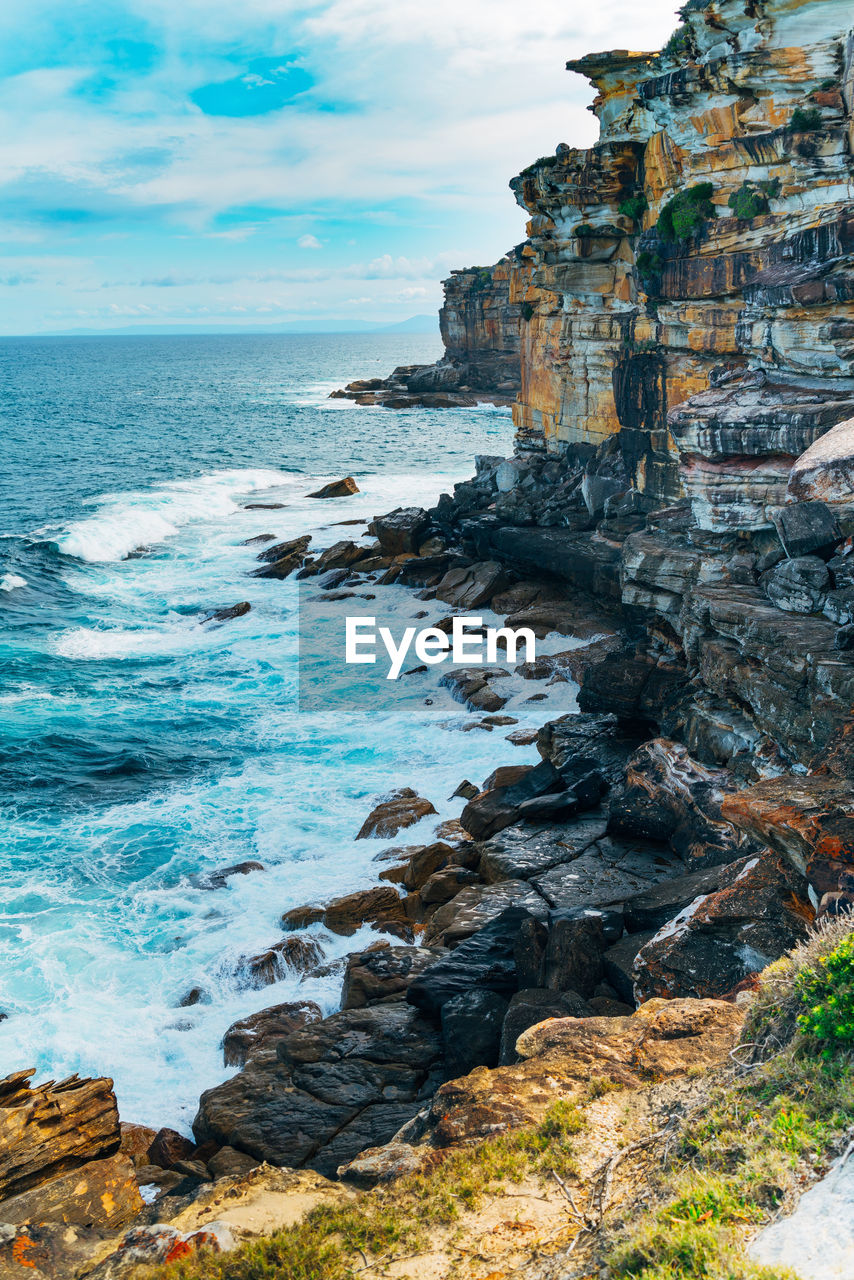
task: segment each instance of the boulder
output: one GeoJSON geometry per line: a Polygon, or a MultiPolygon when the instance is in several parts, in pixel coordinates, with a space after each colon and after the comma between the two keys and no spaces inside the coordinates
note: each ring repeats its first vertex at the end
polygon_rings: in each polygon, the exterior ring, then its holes
{"type": "Polygon", "coordinates": [[[836,516],[822,500],[796,503],[779,508],[774,514],[774,523],[787,557],[794,558],[824,553],[829,554],[835,544],[841,540],[842,534],[836,516]]]}
{"type": "Polygon", "coordinates": [[[348,476],[339,480],[327,483],[317,490],[307,495],[308,498],[325,499],[349,496],[360,492],[353,476],[348,476]]]}
{"type": "Polygon", "coordinates": [[[430,1157],[430,1150],[417,1149],[405,1142],[394,1140],[382,1146],[366,1150],[354,1160],[339,1167],[336,1174],[339,1178],[360,1188],[368,1189],[376,1186],[395,1181],[399,1178],[419,1171],[430,1157]]]}
{"type": "Polygon", "coordinates": [[[258,871],[266,870],[261,862],[249,860],[210,872],[190,877],[190,883],[196,888],[207,890],[214,890],[227,887],[228,880],[233,877],[245,875],[258,871]]]}
{"type": "MultiPolygon", "coordinates": [[[[548,938],[543,958],[542,973],[542,986],[558,992],[572,991],[583,997],[590,997],[603,976],[602,953],[605,948],[605,918],[603,913],[581,909],[554,913],[550,918],[548,938]]],[[[619,921],[618,934],[622,932],[622,917],[615,913],[619,921]]]]}
{"type": "Polygon", "coordinates": [[[360,839],[378,837],[387,838],[414,824],[424,817],[437,812],[431,802],[419,796],[411,788],[405,787],[392,792],[378,803],[363,824],[355,838],[360,839]]]}
{"type": "Polygon", "coordinates": [[[505,589],[508,584],[508,579],[502,565],[496,561],[485,561],[470,566],[450,569],[441,580],[436,588],[437,598],[451,605],[468,610],[475,609],[487,604],[495,594],[505,589]]]}
{"type": "Polygon", "coordinates": [[[29,1083],[36,1069],[28,1069],[0,1079],[0,1200],[6,1200],[92,1161],[116,1155],[122,1138],[112,1080],[107,1078],[79,1079],[75,1075],[57,1084],[51,1081],[34,1088],[29,1083]]]}
{"type": "Polygon", "coordinates": [[[441,1021],[447,1071],[452,1076],[464,1075],[478,1066],[494,1067],[498,1064],[503,1023],[508,1007],[508,1001],[494,990],[476,988],[460,993],[444,1003],[441,1010],[441,1021]]]}
{"type": "Polygon", "coordinates": [[[510,672],[499,667],[457,667],[440,676],[439,686],[449,690],[454,700],[473,710],[490,711],[500,710],[507,700],[496,693],[489,682],[510,676],[510,672]]]}
{"type": "Polygon", "coordinates": [[[17,1194],[3,1199],[0,1209],[2,1221],[16,1226],[34,1220],[103,1229],[113,1229],[127,1224],[141,1212],[143,1204],[139,1191],[134,1166],[129,1157],[119,1152],[109,1157],[88,1161],[78,1169],[72,1169],[17,1194]]]}
{"type": "Polygon", "coordinates": [[[258,554],[257,560],[266,564],[273,563],[286,558],[293,557],[300,558],[304,556],[307,551],[312,539],[312,535],[302,535],[296,538],[277,543],[258,554]]]}
{"type": "Polygon", "coordinates": [[[530,1027],[551,1018],[580,1017],[591,1016],[591,1008],[581,996],[571,991],[562,993],[542,988],[523,988],[511,996],[502,1027],[499,1060],[499,1065],[506,1065],[520,1061],[516,1049],[516,1043],[520,1035],[530,1027]]]}
{"type": "Polygon", "coordinates": [[[437,872],[448,866],[454,855],[453,847],[442,840],[427,846],[416,847],[410,856],[403,875],[403,884],[410,892],[419,889],[437,872]]]}
{"type": "Polygon", "coordinates": [[[402,924],[406,922],[406,912],[402,899],[392,887],[378,887],[353,893],[330,901],[323,914],[323,924],[332,932],[341,936],[352,936],[364,923],[380,928],[387,923],[394,922],[402,924]]]}
{"type": "Polygon", "coordinates": [[[233,1023],[225,1033],[222,1043],[224,1064],[228,1066],[242,1066],[259,1051],[267,1048],[281,1037],[294,1031],[310,1022],[319,1021],[322,1017],[321,1008],[311,1001],[299,1001],[281,1004],[265,1009],[233,1023]]]}
{"type": "Polygon", "coordinates": [[[762,970],[803,938],[815,914],[808,901],[806,881],[785,859],[769,850],[763,855],[743,860],[730,884],[712,894],[699,896],[645,944],[636,957],[634,967],[636,999],[643,1001],[653,997],[720,997],[731,993],[744,979],[762,970]]]}
{"type": "Polygon", "coordinates": [[[848,419],[827,431],[797,458],[790,472],[786,495],[788,501],[801,502],[819,501],[835,506],[844,506],[854,502],[854,419],[848,419]]]}
{"type": "Polygon", "coordinates": [[[255,1158],[228,1146],[223,1146],[207,1161],[207,1168],[210,1175],[213,1179],[225,1178],[234,1179],[240,1178],[258,1166],[258,1162],[255,1158]]]}
{"type": "Polygon", "coordinates": [[[525,801],[557,788],[560,783],[560,776],[550,762],[545,761],[538,765],[528,767],[522,777],[510,785],[498,787],[480,793],[467,803],[460,818],[461,825],[477,840],[484,840],[516,821],[520,807],[525,801]]]}
{"type": "MultiPolygon", "coordinates": [[[[310,568],[310,575],[314,576],[322,574],[334,569],[347,569],[370,555],[370,549],[351,540],[341,540],[325,550],[321,554],[313,563],[310,568]]],[[[338,586],[343,579],[339,579],[333,583],[328,583],[329,586],[338,586]]]]}
{"type": "Polygon", "coordinates": [[[287,930],[300,930],[322,922],[325,908],[305,905],[291,909],[283,914],[281,924],[287,930]]]}
{"type": "Polygon", "coordinates": [[[789,613],[810,614],[820,611],[823,607],[830,584],[830,578],[825,562],[817,556],[804,555],[796,558],[782,561],[762,576],[762,585],[767,597],[778,608],[789,613]]]}
{"type": "Polygon", "coordinates": [[[567,1018],[541,1023],[522,1034],[517,1042],[517,1051],[523,1059],[559,1060],[564,1071],[570,1066],[582,1079],[603,1076],[637,1087],[644,1079],[668,1079],[727,1061],[730,1049],[737,1043],[745,1013],[743,1008],[715,999],[683,999],[651,1000],[630,1016],[622,1018],[567,1018]]]}
{"type": "Polygon", "coordinates": [[[424,907],[439,906],[450,901],[465,887],[481,883],[480,877],[477,872],[456,866],[450,866],[436,872],[426,881],[419,891],[420,901],[424,907]]]}
{"type": "Polygon", "coordinates": [[[120,1123],[121,1140],[120,1151],[128,1157],[136,1167],[146,1165],[150,1163],[148,1155],[149,1149],[156,1136],[156,1130],[150,1127],[126,1122],[120,1123]]]}
{"type": "Polygon", "coordinates": [[[520,930],[525,922],[532,919],[530,912],[520,906],[509,906],[497,913],[495,917],[457,946],[451,953],[426,968],[410,985],[406,993],[406,1001],[431,1017],[438,1017],[444,1004],[454,996],[474,990],[490,990],[506,998],[515,991],[517,983],[515,949],[520,930]]]}
{"type": "Polygon", "coordinates": [[[264,951],[241,961],[240,968],[250,986],[259,987],[278,982],[290,972],[305,973],[321,961],[326,956],[322,944],[315,938],[289,936],[264,951]]]}
{"type": "Polygon", "coordinates": [[[542,896],[528,883],[519,881],[508,881],[497,885],[474,885],[461,890],[451,901],[438,908],[431,917],[423,938],[425,945],[439,944],[452,948],[482,928],[510,907],[519,907],[540,918],[547,916],[548,908],[542,896]]]}
{"type": "Polygon", "coordinates": [[[168,1127],[164,1127],[158,1131],[148,1151],[148,1163],[165,1169],[169,1169],[176,1161],[189,1159],[195,1149],[194,1143],[183,1135],[168,1127]]]}
{"type": "Polygon", "coordinates": [[[375,518],[373,525],[374,531],[384,555],[393,557],[406,553],[417,553],[429,526],[430,519],[424,508],[412,507],[410,508],[399,508],[383,516],[375,518]]]}
{"type": "Polygon", "coordinates": [[[205,623],[214,621],[217,622],[223,622],[241,617],[248,613],[251,609],[251,604],[247,600],[234,605],[217,610],[201,619],[205,623]]]}
{"type": "Polygon", "coordinates": [[[603,973],[608,983],[621,1000],[632,1008],[636,1005],[634,990],[634,969],[635,961],[642,947],[654,937],[654,931],[645,931],[641,933],[626,934],[603,953],[603,973]]]}
{"type": "Polygon", "coordinates": [[[360,1008],[403,995],[414,980],[443,954],[441,950],[415,946],[390,946],[386,944],[376,944],[370,949],[348,955],[341,999],[341,1009],[360,1008]]]}
{"type": "Polygon", "coordinates": [[[308,1025],[279,1040],[275,1050],[260,1051],[237,1076],[203,1093],[193,1129],[200,1143],[211,1140],[266,1161],[295,1168],[307,1166],[328,1175],[366,1149],[389,1141],[403,1124],[414,1116],[442,1078],[442,1046],[439,1031],[403,1001],[344,1011],[308,1025]]]}

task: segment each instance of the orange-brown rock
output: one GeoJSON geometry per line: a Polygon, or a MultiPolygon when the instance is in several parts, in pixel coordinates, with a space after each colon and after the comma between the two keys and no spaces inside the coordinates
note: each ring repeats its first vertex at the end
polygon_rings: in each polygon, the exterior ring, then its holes
{"type": "Polygon", "coordinates": [[[381,925],[388,922],[406,923],[406,914],[402,899],[395,890],[389,887],[379,887],[349,894],[333,900],[327,905],[322,922],[331,932],[349,937],[363,924],[381,925]]]}
{"type": "Polygon", "coordinates": [[[143,1208],[133,1164],[129,1157],[119,1152],[113,1156],[90,1161],[79,1168],[67,1172],[0,1202],[0,1215],[3,1221],[15,1225],[32,1222],[62,1224],[105,1229],[120,1227],[130,1222],[143,1208]]]}
{"type": "Polygon", "coordinates": [[[311,498],[324,499],[348,496],[360,492],[352,475],[339,480],[327,483],[318,490],[306,495],[311,498]]]}
{"type": "Polygon", "coordinates": [[[414,824],[424,817],[437,812],[431,802],[419,796],[412,788],[405,787],[395,791],[378,803],[363,824],[355,838],[360,839],[375,837],[392,837],[402,830],[414,824]]]}
{"type": "Polygon", "coordinates": [[[123,1122],[120,1124],[121,1140],[120,1150],[129,1157],[135,1166],[142,1166],[150,1163],[149,1150],[157,1134],[156,1130],[146,1126],[123,1122]]]}
{"type": "Polygon", "coordinates": [[[744,1009],[720,1000],[652,1000],[630,1016],[550,1019],[524,1031],[515,1048],[524,1061],[496,1069],[478,1068],[463,1078],[442,1085],[435,1097],[427,1120],[429,1136],[441,1147],[492,1135],[502,1130],[536,1123],[557,1099],[582,1092],[592,1078],[604,1078],[627,1088],[717,1065],[725,1060],[737,1040],[744,1018],[744,1009]]]}
{"type": "Polygon", "coordinates": [[[33,1069],[15,1073],[0,1081],[0,1201],[21,1193],[50,1179],[77,1169],[87,1162],[114,1155],[119,1149],[121,1138],[117,1107],[111,1079],[79,1079],[75,1075],[60,1083],[48,1082],[34,1088],[29,1083],[35,1073],[33,1069]]]}

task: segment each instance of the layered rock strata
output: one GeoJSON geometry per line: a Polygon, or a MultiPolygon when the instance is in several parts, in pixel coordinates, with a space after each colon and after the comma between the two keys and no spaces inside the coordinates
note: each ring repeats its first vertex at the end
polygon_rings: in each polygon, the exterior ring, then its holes
{"type": "Polygon", "coordinates": [[[455,270],[444,283],[445,300],[439,314],[441,334],[445,350],[441,359],[433,365],[398,366],[388,377],[354,381],[341,391],[334,392],[332,397],[352,399],[362,405],[378,405],[394,409],[420,405],[446,407],[484,402],[511,405],[520,387],[520,331],[528,273],[527,248],[521,245],[492,266],[455,270]]]}

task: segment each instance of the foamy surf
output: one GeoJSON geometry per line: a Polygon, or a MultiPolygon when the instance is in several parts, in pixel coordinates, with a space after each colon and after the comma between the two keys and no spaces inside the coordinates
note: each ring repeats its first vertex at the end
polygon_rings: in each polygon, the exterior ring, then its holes
{"type": "Polygon", "coordinates": [[[96,515],[74,522],[55,540],[60,552],[89,563],[121,561],[136,550],[157,545],[176,535],[182,527],[198,522],[226,517],[239,509],[238,498],[293,481],[294,475],[270,470],[219,471],[194,479],[174,481],[143,491],[100,497],[92,503],[98,507],[96,515]]]}
{"type": "Polygon", "coordinates": [[[8,592],[25,587],[27,583],[26,579],[20,576],[12,573],[8,573],[0,577],[0,590],[8,592]]]}

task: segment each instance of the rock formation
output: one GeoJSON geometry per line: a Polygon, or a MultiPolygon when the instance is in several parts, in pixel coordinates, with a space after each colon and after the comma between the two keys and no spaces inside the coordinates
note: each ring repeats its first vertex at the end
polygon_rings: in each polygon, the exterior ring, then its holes
{"type": "Polygon", "coordinates": [[[527,246],[519,246],[493,266],[455,270],[444,283],[445,300],[439,314],[441,334],[445,349],[443,357],[433,365],[399,366],[389,377],[355,381],[332,396],[354,399],[359,404],[399,408],[420,404],[437,408],[486,402],[511,405],[520,387],[520,323],[527,310],[522,297],[528,275],[527,246]]]}

